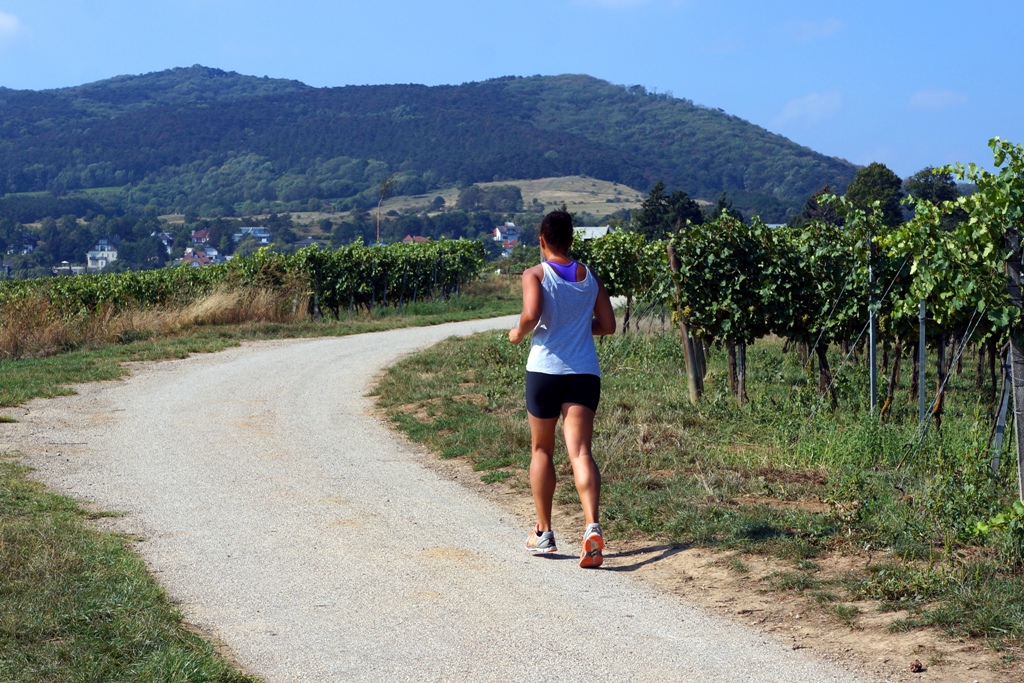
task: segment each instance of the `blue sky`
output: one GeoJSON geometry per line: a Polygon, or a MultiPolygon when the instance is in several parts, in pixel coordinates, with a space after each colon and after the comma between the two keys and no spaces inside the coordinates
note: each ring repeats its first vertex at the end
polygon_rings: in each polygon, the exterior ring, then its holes
{"type": "Polygon", "coordinates": [[[622,85],[636,84],[724,110],[818,151],[864,165],[879,160],[904,177],[926,166],[958,161],[991,164],[987,140],[995,135],[1024,144],[1024,3],[1019,0],[822,2],[751,0],[520,0],[501,2],[454,0],[288,0],[0,0],[0,87],[41,89],[71,86],[115,76],[197,64],[259,76],[293,78],[315,86],[394,83],[453,84],[509,75],[584,73],[622,85]]]}

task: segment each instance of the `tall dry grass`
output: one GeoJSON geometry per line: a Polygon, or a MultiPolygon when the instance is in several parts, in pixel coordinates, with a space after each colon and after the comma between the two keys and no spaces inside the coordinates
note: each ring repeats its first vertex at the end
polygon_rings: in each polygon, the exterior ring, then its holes
{"type": "Polygon", "coordinates": [[[187,305],[168,308],[131,308],[115,311],[109,306],[94,312],[69,317],[56,310],[45,296],[39,295],[9,304],[0,311],[0,359],[12,359],[49,356],[81,348],[126,342],[149,337],[173,334],[208,325],[232,325],[267,322],[289,323],[307,318],[308,298],[293,291],[261,288],[229,288],[225,287],[187,305]]]}

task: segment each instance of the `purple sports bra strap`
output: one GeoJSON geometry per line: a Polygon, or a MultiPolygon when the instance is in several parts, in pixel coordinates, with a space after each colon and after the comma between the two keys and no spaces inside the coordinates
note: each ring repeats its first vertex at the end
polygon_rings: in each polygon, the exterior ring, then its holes
{"type": "Polygon", "coordinates": [[[571,282],[577,282],[577,269],[578,263],[574,260],[567,264],[563,264],[547,261],[545,262],[564,280],[571,282]]]}

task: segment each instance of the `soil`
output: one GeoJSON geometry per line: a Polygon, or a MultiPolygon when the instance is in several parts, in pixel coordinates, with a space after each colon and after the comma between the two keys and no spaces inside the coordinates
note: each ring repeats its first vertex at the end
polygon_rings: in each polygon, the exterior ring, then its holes
{"type": "MultiPolygon", "coordinates": [[[[860,611],[849,625],[827,613],[809,597],[793,591],[771,588],[765,578],[776,572],[793,571],[793,564],[774,558],[717,551],[693,546],[668,544],[647,538],[610,538],[607,542],[604,570],[629,572],[638,580],[733,621],[764,632],[795,649],[807,649],[851,669],[894,683],[1021,683],[1024,679],[1024,651],[1007,650],[996,651],[977,640],[953,638],[932,627],[891,634],[886,626],[908,614],[879,611],[875,601],[845,602],[860,611]],[[729,567],[739,558],[748,570],[742,574],[729,567]]],[[[501,483],[485,484],[467,461],[442,459],[415,444],[411,447],[423,454],[424,464],[456,481],[521,518],[526,531],[533,522],[533,505],[527,483],[519,473],[501,483]]],[[[815,558],[822,579],[862,571],[870,563],[879,561],[879,555],[833,555],[815,558]]],[[[553,525],[556,529],[583,529],[583,519],[580,511],[556,504],[553,525]]]]}

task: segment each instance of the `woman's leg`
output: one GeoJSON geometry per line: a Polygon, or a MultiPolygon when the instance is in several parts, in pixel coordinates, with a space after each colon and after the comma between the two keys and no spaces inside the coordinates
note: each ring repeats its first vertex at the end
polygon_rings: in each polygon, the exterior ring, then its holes
{"type": "Polygon", "coordinates": [[[532,456],[529,474],[532,492],[535,504],[539,531],[551,531],[552,503],[556,485],[556,476],[553,460],[555,434],[558,418],[542,419],[528,414],[532,440],[532,456]]]}
{"type": "Polygon", "coordinates": [[[599,511],[601,479],[598,467],[592,456],[591,447],[595,412],[580,404],[564,404],[562,410],[564,435],[568,454],[573,471],[575,484],[581,501],[587,525],[599,522],[599,511]]]}

